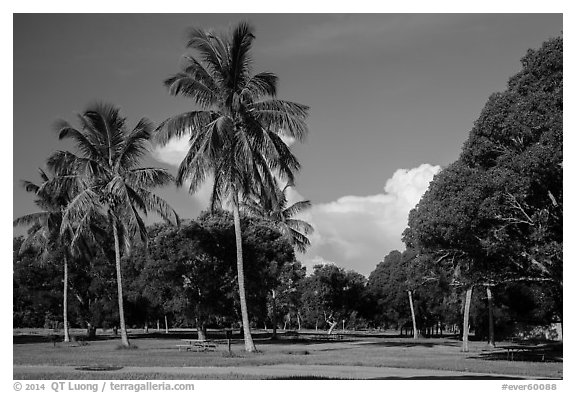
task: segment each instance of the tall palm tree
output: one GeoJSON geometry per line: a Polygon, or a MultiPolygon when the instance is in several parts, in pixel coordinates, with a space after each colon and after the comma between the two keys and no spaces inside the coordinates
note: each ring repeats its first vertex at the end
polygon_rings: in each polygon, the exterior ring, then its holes
{"type": "Polygon", "coordinates": [[[91,223],[96,214],[104,215],[113,234],[117,280],[119,312],[122,346],[130,347],[124,316],[121,266],[121,248],[128,254],[132,240],[138,237],[145,242],[147,238],[147,231],[141,214],[147,215],[149,211],[155,212],[167,221],[179,224],[179,218],[173,209],[162,199],[149,190],[172,183],[174,178],[166,169],[147,167],[138,167],[139,162],[149,149],[149,140],[154,126],[146,119],[141,119],[133,129],[129,130],[126,124],[126,118],[120,116],[118,107],[108,104],[93,104],[77,117],[81,128],[75,128],[65,121],[58,122],[56,126],[60,139],[71,139],[76,145],[78,152],[58,151],[48,160],[48,165],[58,171],[64,168],[71,168],[72,175],[59,177],[57,186],[66,189],[72,180],[80,184],[80,189],[67,206],[62,219],[64,224],[73,223],[76,233],[91,223]]]}
{"type": "Polygon", "coordinates": [[[284,188],[277,187],[276,197],[272,199],[267,199],[263,197],[250,199],[244,202],[242,207],[250,214],[267,219],[275,225],[278,230],[282,233],[292,246],[301,253],[305,253],[310,244],[307,235],[312,234],[314,230],[312,226],[304,220],[293,218],[298,214],[312,207],[310,200],[298,201],[288,207],[287,193],[287,189],[293,185],[287,184],[284,188]]]}
{"type": "Polygon", "coordinates": [[[44,170],[38,169],[43,183],[39,185],[29,181],[22,181],[22,185],[26,191],[36,194],[35,204],[41,211],[19,217],[13,221],[14,226],[22,225],[31,226],[27,236],[21,247],[21,251],[32,248],[42,250],[39,260],[43,263],[50,261],[55,255],[62,255],[63,273],[63,316],[64,342],[70,342],[68,322],[68,262],[70,257],[89,253],[88,242],[94,239],[93,232],[78,232],[78,236],[74,236],[74,231],[71,226],[63,227],[63,213],[74,191],[70,188],[66,192],[52,193],[46,192],[44,186],[54,180],[44,170]]]}
{"type": "Polygon", "coordinates": [[[253,352],[255,348],[250,331],[245,291],[239,206],[245,196],[266,194],[273,199],[275,192],[275,175],[291,182],[300,165],[286,144],[282,141],[281,136],[285,134],[302,142],[308,131],[305,121],[309,107],[297,103],[276,99],[277,76],[268,72],[252,74],[251,48],[254,39],[253,28],[246,23],[240,23],[230,33],[217,35],[209,31],[191,29],[188,35],[187,47],[195,52],[193,56],[187,56],[182,71],[164,81],[171,95],[181,95],[192,99],[198,109],[169,118],[160,125],[156,136],[159,143],[166,144],[170,139],[190,134],[190,148],[179,168],[176,180],[179,186],[189,181],[189,191],[193,194],[208,177],[213,177],[211,200],[212,209],[226,202],[233,210],[236,237],[238,284],[246,352],[253,352]]]}

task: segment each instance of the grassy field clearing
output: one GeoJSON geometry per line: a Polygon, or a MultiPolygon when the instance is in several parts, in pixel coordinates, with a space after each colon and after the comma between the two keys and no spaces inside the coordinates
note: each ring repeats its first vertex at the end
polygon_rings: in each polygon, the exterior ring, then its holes
{"type": "MultiPolygon", "coordinates": [[[[383,334],[363,335],[345,335],[343,341],[329,341],[313,340],[304,333],[298,338],[270,340],[264,332],[255,332],[258,353],[247,353],[243,351],[243,344],[239,336],[232,339],[232,353],[228,353],[225,340],[221,340],[215,352],[199,352],[178,351],[177,345],[182,344],[182,338],[195,338],[195,332],[177,331],[168,334],[154,333],[146,335],[136,331],[131,332],[131,342],[138,348],[127,350],[118,349],[120,340],[109,335],[101,335],[97,340],[71,343],[53,342],[49,334],[41,331],[15,331],[13,365],[18,366],[58,366],[155,367],[160,370],[149,370],[145,374],[116,372],[113,378],[140,379],[182,379],[177,369],[181,367],[232,367],[270,365],[331,365],[377,367],[394,367],[429,370],[464,371],[474,373],[499,374],[548,378],[562,378],[562,358],[561,347],[556,347],[546,355],[545,361],[527,356],[520,360],[508,361],[504,349],[489,349],[484,342],[471,342],[469,353],[461,353],[460,342],[452,338],[433,338],[416,340],[383,334]],[[164,367],[173,367],[168,373],[164,367]]],[[[40,379],[44,378],[61,379],[92,379],[109,378],[106,371],[75,371],[73,375],[48,373],[14,375],[15,379],[40,379]]],[[[225,379],[246,378],[245,376],[229,374],[225,379]]],[[[497,343],[501,347],[511,343],[497,343]]],[[[212,375],[204,375],[209,380],[212,375]]]]}

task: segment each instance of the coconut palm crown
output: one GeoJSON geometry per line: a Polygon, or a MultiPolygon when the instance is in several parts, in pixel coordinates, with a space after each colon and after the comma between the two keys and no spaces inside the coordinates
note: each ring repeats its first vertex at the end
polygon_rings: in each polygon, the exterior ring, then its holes
{"type": "Polygon", "coordinates": [[[129,347],[125,326],[123,308],[120,260],[121,254],[120,247],[129,252],[131,241],[135,238],[140,238],[144,243],[147,239],[147,230],[141,215],[147,215],[149,211],[156,213],[166,221],[179,224],[178,215],[166,202],[151,191],[151,188],[172,184],[174,177],[165,169],[149,167],[138,167],[139,162],[148,151],[150,146],[149,141],[153,128],[152,123],[143,117],[132,130],[127,127],[125,118],[120,115],[118,108],[109,104],[97,103],[87,107],[78,117],[79,128],[75,128],[66,121],[59,121],[56,126],[60,139],[71,139],[75,144],[78,152],[58,151],[49,158],[48,165],[57,172],[61,172],[68,167],[71,174],[60,176],[45,189],[67,189],[73,185],[77,185],[78,191],[68,204],[63,215],[63,226],[73,222],[76,231],[80,231],[91,224],[98,215],[106,216],[114,236],[122,344],[129,347]]]}
{"type": "Polygon", "coordinates": [[[164,81],[171,95],[181,95],[192,99],[199,109],[171,117],[159,125],[156,139],[160,144],[165,144],[171,139],[190,135],[190,148],[179,168],[176,180],[181,187],[185,181],[189,182],[189,192],[194,193],[210,174],[215,178],[212,195],[213,206],[221,202],[224,196],[237,198],[238,194],[252,194],[256,188],[274,197],[274,173],[289,181],[293,181],[295,172],[299,170],[300,164],[280,137],[286,135],[303,142],[308,131],[305,121],[308,111],[308,106],[288,101],[276,99],[278,77],[271,72],[263,72],[252,75],[252,60],[250,52],[254,38],[253,29],[247,23],[241,23],[228,35],[221,36],[198,29],[189,30],[187,47],[197,52],[195,57],[186,55],[183,70],[164,81]]]}
{"type": "Polygon", "coordinates": [[[244,202],[242,208],[250,214],[267,219],[274,224],[274,225],[299,252],[304,253],[311,243],[307,236],[315,231],[313,227],[305,221],[294,217],[302,212],[311,208],[311,202],[308,200],[298,201],[288,206],[287,190],[292,184],[287,184],[284,188],[277,187],[277,194],[274,199],[258,198],[253,198],[244,202]]]}
{"type": "Polygon", "coordinates": [[[171,95],[180,95],[190,98],[196,106],[195,110],[172,117],[160,124],[155,139],[162,145],[173,139],[190,135],[189,149],[178,170],[176,181],[180,187],[187,181],[191,193],[196,192],[201,184],[209,178],[213,179],[211,198],[212,209],[226,202],[233,207],[236,237],[238,280],[246,351],[255,351],[249,328],[249,321],[245,296],[239,206],[242,200],[252,195],[264,195],[268,198],[275,198],[275,176],[293,182],[295,173],[301,166],[281,137],[288,136],[303,142],[308,131],[305,119],[308,113],[308,106],[276,98],[278,77],[270,72],[253,73],[251,51],[254,35],[252,27],[246,23],[239,23],[229,34],[217,34],[199,29],[191,29],[188,34],[187,46],[194,54],[186,57],[181,71],[163,82],[171,95]]]}
{"type": "Polygon", "coordinates": [[[44,170],[38,169],[42,180],[39,185],[25,180],[21,182],[23,187],[27,192],[34,193],[36,197],[34,202],[40,211],[16,218],[13,222],[14,226],[30,226],[27,236],[22,244],[19,253],[29,249],[41,250],[38,261],[40,263],[54,263],[61,257],[63,268],[63,306],[64,342],[70,342],[67,311],[68,273],[68,261],[70,257],[76,257],[80,255],[91,255],[89,244],[93,244],[97,235],[101,232],[96,225],[92,225],[87,232],[77,231],[70,225],[64,227],[62,218],[66,207],[71,197],[75,191],[72,187],[59,193],[50,193],[45,191],[45,186],[54,180],[56,176],[52,173],[52,178],[44,170]]]}

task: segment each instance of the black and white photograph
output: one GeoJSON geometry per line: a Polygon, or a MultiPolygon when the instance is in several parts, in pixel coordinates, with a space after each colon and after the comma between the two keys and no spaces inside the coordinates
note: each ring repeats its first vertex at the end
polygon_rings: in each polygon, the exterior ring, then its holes
{"type": "MultiPolygon", "coordinates": [[[[297,380],[462,381],[492,381],[489,391],[524,390],[560,391],[563,386],[563,193],[563,12],[441,13],[332,13],[329,7],[318,13],[139,13],[137,6],[129,13],[13,13],[12,169],[12,373],[9,391],[208,391],[208,381],[250,382],[285,381],[284,392],[297,380]]],[[[370,388],[386,391],[382,382],[370,388]]]]}

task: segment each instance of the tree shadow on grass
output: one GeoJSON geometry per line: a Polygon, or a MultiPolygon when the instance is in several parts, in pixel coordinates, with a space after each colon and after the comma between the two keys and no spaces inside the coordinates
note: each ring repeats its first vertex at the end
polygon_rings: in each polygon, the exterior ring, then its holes
{"type": "Polygon", "coordinates": [[[511,352],[504,348],[500,349],[496,348],[493,350],[484,352],[469,358],[493,361],[516,361],[531,362],[554,363],[563,363],[563,345],[560,343],[555,343],[536,347],[530,347],[525,350],[511,352]]]}
{"type": "MultiPolygon", "coordinates": [[[[526,379],[521,377],[508,377],[488,375],[464,375],[462,376],[426,376],[404,377],[390,377],[368,378],[363,380],[521,380],[526,379]]],[[[275,380],[350,380],[353,378],[339,378],[333,377],[311,376],[290,376],[288,377],[272,377],[266,379],[275,380]]],[[[542,380],[546,380],[549,378],[542,378],[542,380]]]]}
{"type": "Polygon", "coordinates": [[[458,347],[462,345],[460,342],[445,342],[423,341],[415,341],[408,340],[404,341],[390,341],[368,342],[360,342],[356,345],[374,346],[395,347],[423,347],[427,348],[440,347],[458,347]]]}

